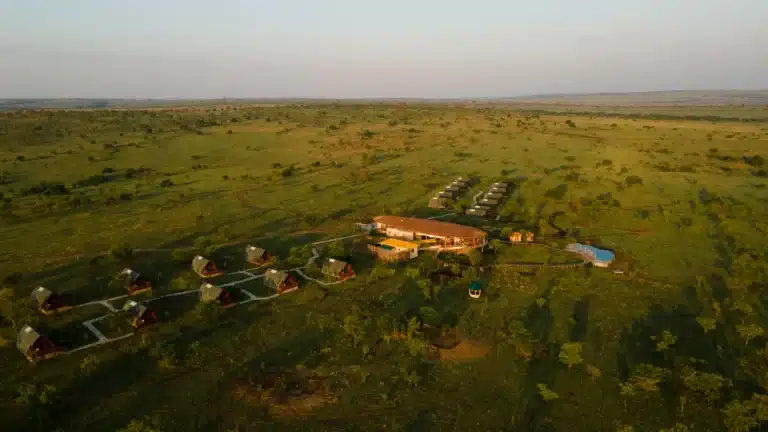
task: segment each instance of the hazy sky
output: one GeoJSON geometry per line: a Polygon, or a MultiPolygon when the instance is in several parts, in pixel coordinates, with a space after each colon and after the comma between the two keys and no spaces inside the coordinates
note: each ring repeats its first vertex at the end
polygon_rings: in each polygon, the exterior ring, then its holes
{"type": "Polygon", "coordinates": [[[573,92],[638,91],[680,89],[768,89],[768,0],[350,0],[0,0],[0,98],[33,97],[471,97],[573,92]]]}

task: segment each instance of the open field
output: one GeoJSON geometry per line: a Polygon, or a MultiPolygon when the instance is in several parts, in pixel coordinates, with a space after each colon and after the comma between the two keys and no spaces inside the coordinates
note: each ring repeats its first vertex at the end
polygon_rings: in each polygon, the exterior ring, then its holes
{"type": "MultiPolygon", "coordinates": [[[[765,420],[768,326],[764,291],[768,286],[768,165],[768,122],[765,107],[688,107],[675,119],[662,119],[675,106],[650,109],[660,119],[519,112],[512,103],[494,108],[440,105],[197,106],[190,109],[33,111],[0,113],[0,274],[3,278],[0,314],[0,430],[516,430],[633,430],[654,432],[680,424],[696,430],[747,430],[765,420]],[[28,323],[73,348],[95,340],[81,323],[108,312],[97,304],[46,317],[29,307],[28,295],[38,284],[71,296],[77,304],[126,294],[112,278],[126,266],[152,279],[153,289],[138,300],[199,288],[201,280],[188,269],[193,255],[203,254],[228,273],[249,269],[242,256],[247,244],[262,246],[279,257],[275,269],[295,269],[307,263],[313,243],[358,233],[354,224],[381,213],[429,217],[456,211],[426,209],[430,196],[457,176],[477,177],[476,191],[502,179],[515,185],[498,221],[455,215],[443,219],[482,227],[495,240],[511,228],[533,230],[540,245],[514,246],[496,240],[479,257],[424,256],[411,263],[382,266],[362,252],[361,237],[315,245],[322,257],[347,258],[358,276],[341,284],[324,286],[301,278],[299,291],[213,313],[199,306],[196,294],[153,301],[161,323],[120,341],[30,365],[15,347],[15,330],[28,323]],[[546,266],[575,260],[559,249],[576,240],[615,251],[621,274],[598,268],[559,269],[546,266]],[[466,286],[475,278],[485,283],[483,298],[468,299],[466,286]],[[434,275],[440,263],[456,270],[453,275],[434,275]],[[546,264],[529,268],[508,266],[517,263],[546,264]]],[[[232,287],[238,302],[247,290],[260,297],[274,294],[259,278],[232,287]]],[[[103,324],[112,337],[124,334],[126,322],[116,315],[103,324]]],[[[247,274],[229,274],[213,281],[224,285],[248,279],[247,274]]],[[[317,267],[305,272],[319,278],[317,267]]]]}

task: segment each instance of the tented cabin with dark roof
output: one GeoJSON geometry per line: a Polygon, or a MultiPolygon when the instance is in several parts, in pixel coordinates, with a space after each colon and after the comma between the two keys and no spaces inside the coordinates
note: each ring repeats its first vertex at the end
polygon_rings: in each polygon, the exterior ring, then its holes
{"type": "Polygon", "coordinates": [[[131,318],[131,324],[134,328],[138,329],[155,324],[158,321],[157,316],[154,312],[144,305],[133,300],[129,300],[123,307],[123,311],[128,313],[131,318]]]}
{"type": "Polygon", "coordinates": [[[503,188],[491,187],[489,190],[490,193],[499,193],[505,195],[507,191],[506,188],[503,188]]]}
{"type": "Polygon", "coordinates": [[[322,274],[333,278],[342,281],[354,277],[355,273],[352,268],[351,265],[343,261],[332,258],[329,258],[323,266],[322,270],[322,274]]]}
{"type": "Polygon", "coordinates": [[[441,191],[438,195],[439,198],[450,200],[454,200],[456,195],[454,192],[448,191],[441,191]]]}
{"type": "Polygon", "coordinates": [[[43,287],[39,287],[33,291],[31,295],[31,299],[43,314],[48,315],[65,311],[71,309],[72,307],[68,305],[64,297],[64,296],[55,293],[43,287]]]}
{"type": "Polygon", "coordinates": [[[248,263],[258,266],[263,266],[268,264],[273,261],[273,256],[265,249],[261,248],[251,245],[246,247],[246,259],[248,263]]]}
{"type": "Polygon", "coordinates": [[[454,192],[452,193],[458,194],[460,191],[461,193],[461,188],[458,186],[452,184],[445,187],[445,191],[454,192]]]}
{"type": "Polygon", "coordinates": [[[23,327],[17,336],[17,347],[31,363],[39,360],[51,358],[64,352],[65,350],[55,344],[47,337],[39,333],[34,329],[28,325],[23,327]]]}
{"type": "Polygon", "coordinates": [[[290,274],[286,272],[272,269],[266,271],[264,280],[266,286],[276,290],[278,294],[283,294],[298,289],[298,281],[290,274]]]}
{"type": "Polygon", "coordinates": [[[486,200],[487,199],[494,199],[499,200],[503,198],[504,196],[503,194],[495,192],[490,192],[485,195],[486,200]]]}
{"type": "Polygon", "coordinates": [[[466,180],[461,177],[458,177],[453,183],[453,184],[465,189],[468,185],[468,184],[467,180],[466,180]]]}
{"type": "Polygon", "coordinates": [[[125,287],[129,295],[136,295],[151,290],[152,288],[151,282],[147,279],[143,277],[136,271],[127,268],[122,270],[118,277],[124,280],[125,287]]]}
{"type": "Polygon", "coordinates": [[[207,303],[214,302],[221,306],[228,307],[234,305],[231,296],[227,290],[209,283],[203,283],[200,288],[201,296],[201,302],[207,303]]]}
{"type": "Polygon", "coordinates": [[[219,270],[213,262],[202,256],[198,255],[193,259],[192,264],[192,269],[199,275],[204,278],[216,277],[224,274],[224,272],[219,270]]]}
{"type": "Polygon", "coordinates": [[[469,209],[465,212],[466,215],[473,216],[485,217],[488,215],[488,211],[484,208],[478,207],[474,207],[469,209]]]}
{"type": "Polygon", "coordinates": [[[478,201],[480,202],[477,203],[484,205],[494,206],[499,204],[499,200],[497,199],[488,198],[484,198],[478,201]]]}

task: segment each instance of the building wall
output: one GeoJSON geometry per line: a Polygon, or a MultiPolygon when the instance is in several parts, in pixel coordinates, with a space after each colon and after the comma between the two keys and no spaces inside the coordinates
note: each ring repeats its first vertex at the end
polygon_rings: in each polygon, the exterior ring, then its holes
{"type": "Polygon", "coordinates": [[[409,240],[413,240],[414,238],[414,233],[409,231],[404,231],[393,228],[387,228],[386,231],[386,235],[389,237],[404,239],[409,240]]]}

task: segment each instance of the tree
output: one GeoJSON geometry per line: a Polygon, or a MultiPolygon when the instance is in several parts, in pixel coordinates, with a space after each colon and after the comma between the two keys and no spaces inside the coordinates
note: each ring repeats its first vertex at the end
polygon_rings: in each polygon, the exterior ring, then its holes
{"type": "Polygon", "coordinates": [[[539,390],[540,395],[544,401],[550,401],[558,399],[559,395],[550,389],[549,389],[547,385],[543,383],[537,383],[537,387],[539,390]]]}
{"type": "Polygon", "coordinates": [[[738,400],[734,400],[727,404],[726,408],[722,410],[724,417],[724,423],[729,432],[748,432],[753,428],[757,426],[758,422],[748,404],[738,400]]]}
{"type": "Polygon", "coordinates": [[[640,389],[647,392],[652,392],[659,391],[661,382],[669,375],[669,371],[650,364],[638,364],[630,378],[631,383],[636,389],[640,389]]]}
{"type": "Polygon", "coordinates": [[[660,429],[659,432],[688,432],[690,431],[689,427],[681,423],[676,423],[673,427],[669,428],[660,429]]]}
{"type": "Polygon", "coordinates": [[[700,372],[689,366],[685,366],[681,374],[681,378],[684,386],[693,392],[704,396],[708,404],[711,404],[718,399],[723,388],[730,385],[730,381],[719,374],[700,372]]]}
{"type": "Polygon", "coordinates": [[[476,249],[474,249],[468,254],[468,258],[472,266],[478,266],[482,261],[482,255],[480,251],[476,249]]]}
{"type": "Polygon", "coordinates": [[[345,334],[351,338],[354,346],[356,346],[364,339],[365,333],[363,323],[359,316],[355,314],[356,315],[349,315],[344,318],[343,327],[342,327],[345,334]]]}
{"type": "Polygon", "coordinates": [[[559,355],[559,361],[562,363],[567,365],[570,370],[573,365],[582,363],[583,361],[582,353],[583,347],[581,343],[577,342],[568,342],[562,344],[559,355]]]}
{"type": "Polygon", "coordinates": [[[599,379],[602,373],[600,369],[593,365],[589,364],[585,365],[585,369],[587,373],[593,381],[599,379]]]}
{"type": "Polygon", "coordinates": [[[696,320],[702,328],[703,329],[705,333],[715,330],[717,323],[716,319],[707,317],[703,317],[701,316],[696,318],[696,320]]]}
{"type": "Polygon", "coordinates": [[[656,350],[660,352],[664,351],[676,343],[676,337],[669,331],[665,329],[660,337],[653,336],[652,339],[657,341],[656,350]]]}
{"type": "Polygon", "coordinates": [[[754,324],[747,325],[740,325],[736,326],[737,331],[740,336],[745,340],[745,346],[747,346],[750,341],[756,337],[763,336],[764,330],[761,326],[754,324]]]}
{"type": "Polygon", "coordinates": [[[425,307],[421,307],[419,311],[423,324],[431,326],[439,326],[440,322],[440,317],[437,311],[433,308],[428,306],[423,306],[425,307]]]}
{"type": "Polygon", "coordinates": [[[627,411],[627,399],[636,395],[636,387],[630,382],[627,383],[621,382],[619,383],[620,395],[624,398],[623,400],[624,410],[627,411]]]}

